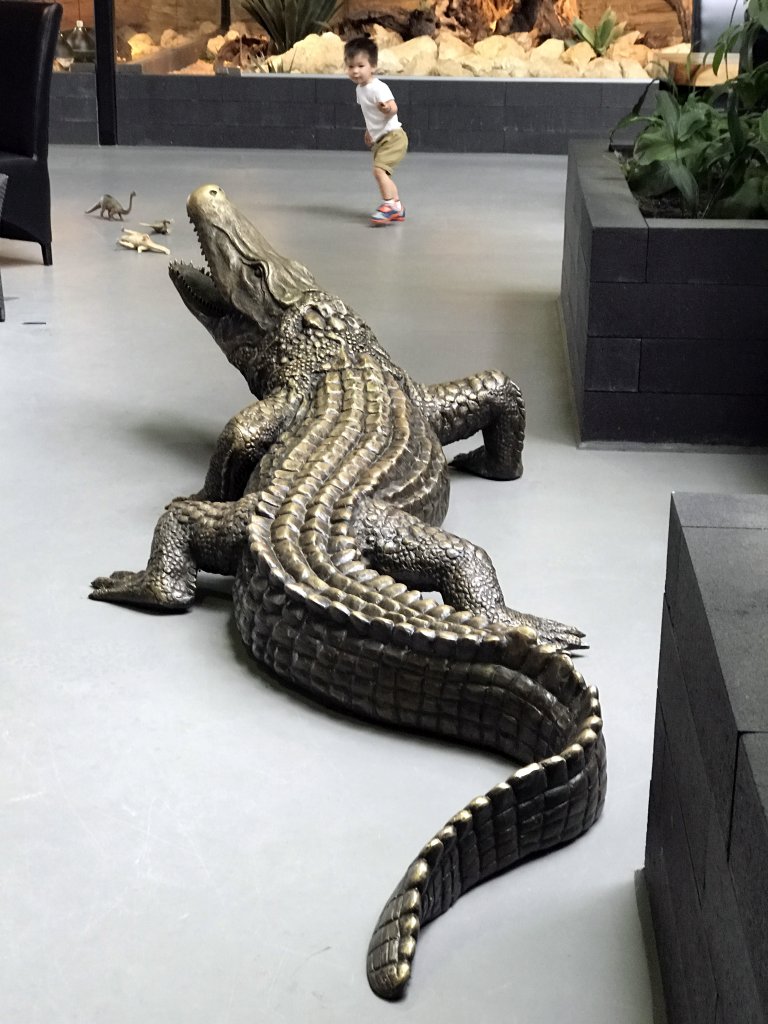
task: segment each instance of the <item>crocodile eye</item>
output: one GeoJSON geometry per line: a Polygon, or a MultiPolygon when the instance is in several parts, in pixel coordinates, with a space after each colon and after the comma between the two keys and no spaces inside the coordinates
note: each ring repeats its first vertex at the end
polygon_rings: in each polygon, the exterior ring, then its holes
{"type": "Polygon", "coordinates": [[[252,265],[252,272],[255,277],[262,279],[265,277],[265,271],[264,267],[262,263],[256,263],[252,265]]]}

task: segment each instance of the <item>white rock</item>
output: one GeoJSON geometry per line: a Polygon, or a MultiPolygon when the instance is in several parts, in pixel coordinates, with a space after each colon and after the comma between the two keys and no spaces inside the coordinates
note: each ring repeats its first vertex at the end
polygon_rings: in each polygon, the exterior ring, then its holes
{"type": "Polygon", "coordinates": [[[474,48],[475,53],[491,59],[494,66],[503,66],[503,60],[511,58],[524,60],[527,56],[527,51],[520,43],[511,37],[497,36],[492,36],[477,43],[474,48]]]}
{"type": "Polygon", "coordinates": [[[457,60],[451,59],[444,60],[440,59],[437,64],[437,74],[446,77],[472,77],[472,71],[467,68],[463,67],[461,63],[457,60]]]}
{"type": "Polygon", "coordinates": [[[596,57],[596,53],[590,44],[585,41],[580,41],[571,47],[567,47],[563,53],[561,59],[564,63],[571,64],[576,67],[582,72],[587,64],[596,57]]]}
{"type": "Polygon", "coordinates": [[[528,60],[515,60],[513,57],[505,67],[505,71],[509,77],[518,78],[524,78],[531,77],[530,70],[530,66],[528,60]]]}
{"type": "Polygon", "coordinates": [[[535,42],[532,34],[527,32],[520,32],[516,33],[512,33],[505,37],[511,41],[515,41],[527,52],[534,48],[535,42]]]}
{"type": "Polygon", "coordinates": [[[206,49],[209,54],[214,57],[216,56],[223,45],[225,41],[223,34],[209,38],[206,44],[206,49]]]}
{"type": "Polygon", "coordinates": [[[562,55],[565,49],[565,45],[564,41],[556,39],[549,39],[544,42],[532,50],[530,55],[532,62],[536,57],[545,59],[558,58],[562,55]]]}
{"type": "Polygon", "coordinates": [[[625,79],[643,79],[647,80],[649,76],[642,64],[635,60],[628,58],[620,58],[618,62],[621,69],[622,75],[625,79]]]}
{"type": "Polygon", "coordinates": [[[282,56],[282,65],[284,70],[304,74],[332,74],[344,72],[343,49],[344,45],[340,37],[333,32],[326,32],[321,35],[312,33],[299,42],[282,56]]]}
{"type": "Polygon", "coordinates": [[[427,36],[421,36],[413,38],[394,47],[389,48],[400,60],[404,62],[416,54],[428,54],[436,58],[437,56],[437,44],[434,39],[427,36]]]}
{"type": "Polygon", "coordinates": [[[162,33],[159,42],[160,48],[171,48],[178,44],[178,40],[185,38],[173,29],[167,28],[162,33]]]}
{"type": "Polygon", "coordinates": [[[560,58],[539,58],[538,61],[529,61],[529,72],[531,77],[540,78],[578,78],[582,77],[582,72],[579,68],[572,64],[565,63],[560,58]]]}
{"type": "Polygon", "coordinates": [[[216,32],[217,28],[217,25],[211,21],[202,21],[199,26],[199,30],[200,34],[209,35],[216,32]]]}
{"type": "Polygon", "coordinates": [[[584,72],[584,77],[589,78],[614,78],[619,79],[623,77],[621,67],[619,63],[610,59],[601,57],[598,57],[589,63],[584,72]]]}
{"type": "Polygon", "coordinates": [[[528,75],[529,71],[529,63],[528,54],[523,51],[523,56],[516,56],[501,54],[494,59],[494,68],[502,71],[515,77],[522,77],[517,71],[522,71],[522,76],[528,75]]]}
{"type": "Polygon", "coordinates": [[[159,48],[153,41],[151,36],[146,33],[137,33],[128,40],[128,43],[131,48],[132,55],[134,59],[157,52],[159,48]]]}
{"type": "Polygon", "coordinates": [[[492,60],[476,53],[470,53],[468,56],[460,58],[460,62],[463,67],[475,77],[485,77],[490,76],[493,66],[492,60]]]}
{"type": "Polygon", "coordinates": [[[436,57],[427,53],[417,53],[403,64],[403,73],[410,76],[417,77],[431,76],[439,74],[438,67],[438,62],[436,57]]]}
{"type": "Polygon", "coordinates": [[[642,44],[623,45],[619,46],[621,39],[607,50],[605,56],[614,60],[632,60],[640,64],[644,67],[647,65],[653,52],[650,48],[642,44]]]}
{"type": "Polygon", "coordinates": [[[614,59],[618,59],[622,56],[628,56],[633,46],[636,45],[641,36],[640,32],[636,30],[626,32],[615,40],[611,47],[614,52],[614,59]]]}
{"type": "Polygon", "coordinates": [[[475,43],[474,50],[475,53],[487,59],[495,57],[504,47],[505,37],[498,35],[493,35],[475,43]]]}
{"type": "Polygon", "coordinates": [[[395,31],[387,29],[381,25],[377,24],[372,26],[369,34],[380,50],[393,47],[399,45],[403,42],[402,36],[395,31]]]}
{"type": "Polygon", "coordinates": [[[403,75],[420,76],[437,74],[437,65],[438,53],[436,41],[428,36],[416,37],[390,49],[389,53],[395,56],[400,61],[403,75]]]}
{"type": "Polygon", "coordinates": [[[436,35],[435,39],[438,49],[438,57],[440,61],[449,60],[455,60],[472,52],[472,48],[453,33],[445,29],[440,29],[436,35]]]}
{"type": "Polygon", "coordinates": [[[403,69],[401,60],[397,57],[392,49],[385,48],[379,50],[378,61],[378,69],[380,74],[386,75],[401,74],[403,69]]]}

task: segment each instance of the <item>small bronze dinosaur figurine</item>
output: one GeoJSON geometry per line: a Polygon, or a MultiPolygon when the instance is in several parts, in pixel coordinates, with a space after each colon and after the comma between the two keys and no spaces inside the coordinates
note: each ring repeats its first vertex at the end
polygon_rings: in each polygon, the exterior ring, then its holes
{"type": "Polygon", "coordinates": [[[210,271],[171,263],[170,276],[186,305],[245,378],[257,401],[230,420],[218,440],[203,487],[197,496],[172,501],[158,521],[147,568],[94,579],[91,598],[182,612],[193,604],[198,570],[234,575],[233,608],[239,632],[256,659],[283,681],[323,703],[376,722],[428,733],[495,751],[524,766],[458,812],[419,852],[383,909],[370,942],[366,967],[372,991],[389,1000],[405,993],[421,927],[441,914],[469,889],[528,857],[578,837],[598,819],[605,798],[606,766],[600,703],[562,648],[581,646],[583,634],[572,627],[508,609],[487,552],[440,528],[448,506],[449,474],[442,446],[482,430],[484,445],[453,460],[455,468],[491,479],[512,480],[521,475],[525,413],[519,389],[503,372],[489,371],[458,381],[426,387],[413,381],[382,349],[369,327],[339,298],[322,291],[307,267],[280,256],[215,185],[203,185],[190,196],[187,208],[210,271]],[[423,592],[440,592],[442,600],[423,597],[423,592]]]}
{"type": "Polygon", "coordinates": [[[141,225],[149,228],[152,234],[159,234],[166,235],[170,233],[173,218],[164,218],[154,222],[141,222],[141,225]]]}
{"type": "Polygon", "coordinates": [[[131,212],[133,198],[135,197],[136,193],[135,191],[130,194],[128,207],[124,209],[117,199],[111,195],[107,194],[102,195],[96,204],[85,212],[87,215],[99,209],[102,219],[106,214],[109,220],[118,219],[122,221],[123,217],[131,212]]]}

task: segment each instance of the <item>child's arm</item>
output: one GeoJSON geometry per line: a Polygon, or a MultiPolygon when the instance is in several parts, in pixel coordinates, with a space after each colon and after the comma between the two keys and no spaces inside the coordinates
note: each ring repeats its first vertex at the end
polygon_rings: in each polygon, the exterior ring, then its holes
{"type": "Polygon", "coordinates": [[[385,101],[381,101],[377,104],[380,111],[391,116],[397,113],[397,105],[394,99],[392,99],[385,101]]]}

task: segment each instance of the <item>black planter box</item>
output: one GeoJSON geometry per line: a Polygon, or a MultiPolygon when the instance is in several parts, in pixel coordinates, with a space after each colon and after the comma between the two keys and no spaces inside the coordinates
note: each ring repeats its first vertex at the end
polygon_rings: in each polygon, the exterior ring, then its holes
{"type": "Polygon", "coordinates": [[[768,609],[764,568],[768,563],[768,496],[677,494],[672,499],[658,685],[657,714],[648,821],[645,872],[670,1024],[765,1024],[768,1019],[768,682],[764,671],[768,652],[768,609]]]}
{"type": "Polygon", "coordinates": [[[561,302],[573,390],[582,442],[653,443],[762,446],[768,443],[768,231],[768,221],[656,219],[642,217],[616,158],[602,141],[573,141],[569,148],[561,302]]]}

